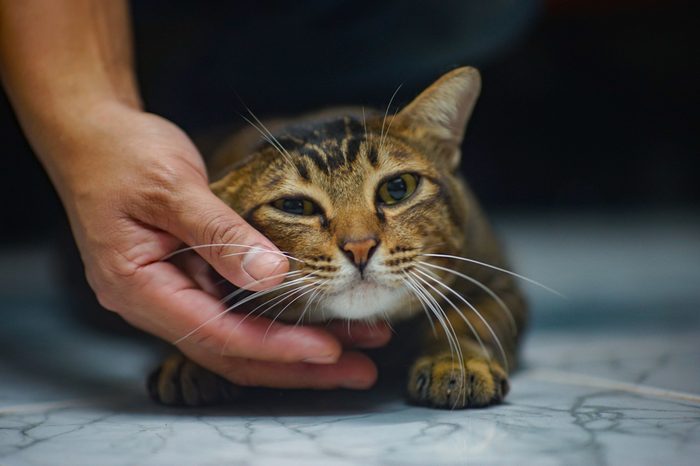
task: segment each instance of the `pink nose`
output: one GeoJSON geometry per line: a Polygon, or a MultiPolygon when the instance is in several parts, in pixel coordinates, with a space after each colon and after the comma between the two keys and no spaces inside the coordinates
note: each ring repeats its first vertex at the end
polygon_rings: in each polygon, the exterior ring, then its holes
{"type": "Polygon", "coordinates": [[[347,241],[342,244],[341,248],[352,262],[356,265],[361,272],[363,271],[372,255],[375,251],[378,243],[374,237],[357,241],[347,241]]]}

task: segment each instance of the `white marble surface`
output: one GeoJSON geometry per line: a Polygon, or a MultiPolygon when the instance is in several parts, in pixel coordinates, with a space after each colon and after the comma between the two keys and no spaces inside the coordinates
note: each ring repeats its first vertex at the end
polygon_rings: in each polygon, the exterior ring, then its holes
{"type": "MultiPolygon", "coordinates": [[[[525,367],[512,379],[512,390],[505,405],[479,410],[445,412],[405,405],[398,392],[382,388],[367,392],[270,392],[241,406],[201,410],[168,409],[150,404],[142,388],[142,377],[157,355],[148,346],[89,332],[64,318],[48,277],[23,281],[11,255],[0,261],[0,271],[12,270],[14,284],[2,290],[0,341],[0,465],[133,465],[226,464],[301,465],[408,464],[699,465],[700,459],[700,221],[685,216],[610,222],[604,218],[519,220],[512,217],[501,222],[521,271],[550,283],[568,295],[569,301],[557,301],[532,290],[536,318],[525,347],[525,367]]],[[[43,254],[21,262],[41,265],[43,254]]]]}

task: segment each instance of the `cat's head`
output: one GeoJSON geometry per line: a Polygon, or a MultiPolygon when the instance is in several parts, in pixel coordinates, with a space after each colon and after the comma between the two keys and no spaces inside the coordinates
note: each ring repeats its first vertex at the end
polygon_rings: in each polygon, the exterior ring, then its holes
{"type": "Polygon", "coordinates": [[[298,260],[290,260],[290,266],[301,271],[295,278],[309,274],[307,292],[284,313],[294,317],[305,307],[311,320],[336,318],[349,319],[371,319],[404,314],[420,308],[413,300],[407,273],[417,266],[425,253],[458,254],[465,240],[464,217],[469,214],[464,187],[456,174],[464,131],[480,90],[480,76],[474,68],[459,68],[443,76],[394,116],[376,112],[350,112],[338,116],[307,119],[273,131],[276,140],[262,142],[254,152],[212,185],[213,191],[285,252],[298,260]]]}

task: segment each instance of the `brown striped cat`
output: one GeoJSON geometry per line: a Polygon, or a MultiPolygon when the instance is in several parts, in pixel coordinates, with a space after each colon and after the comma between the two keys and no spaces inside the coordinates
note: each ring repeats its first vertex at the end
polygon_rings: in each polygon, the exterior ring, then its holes
{"type": "MultiPolygon", "coordinates": [[[[475,68],[463,67],[444,75],[392,118],[383,113],[345,108],[263,126],[260,122],[233,137],[218,154],[219,175],[211,185],[212,191],[290,256],[291,275],[276,290],[259,298],[249,297],[246,312],[269,302],[274,313],[285,307],[279,318],[291,322],[317,322],[331,319],[402,322],[392,344],[401,350],[387,353],[381,357],[411,358],[406,371],[408,397],[412,402],[440,408],[481,407],[501,402],[508,391],[507,373],[515,368],[519,337],[526,320],[526,307],[522,296],[506,266],[503,253],[477,203],[459,174],[460,148],[467,123],[480,91],[480,75],[475,68]]],[[[239,392],[234,386],[178,355],[167,360],[150,378],[150,392],[155,399],[166,404],[203,405],[231,401],[239,392]]],[[[391,358],[388,365],[403,367],[391,358]]]]}

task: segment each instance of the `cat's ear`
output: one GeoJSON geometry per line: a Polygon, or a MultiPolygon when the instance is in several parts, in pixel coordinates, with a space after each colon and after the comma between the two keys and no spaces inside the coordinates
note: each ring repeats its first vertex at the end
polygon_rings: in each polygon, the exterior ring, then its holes
{"type": "Polygon", "coordinates": [[[477,69],[470,67],[460,67],[444,75],[420,94],[416,98],[397,114],[394,125],[398,125],[418,137],[429,136],[448,143],[454,147],[459,147],[464,137],[465,129],[481,89],[481,78],[477,69]]]}

